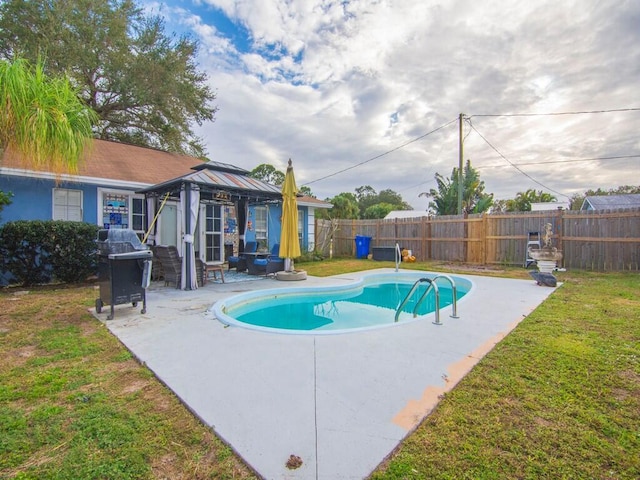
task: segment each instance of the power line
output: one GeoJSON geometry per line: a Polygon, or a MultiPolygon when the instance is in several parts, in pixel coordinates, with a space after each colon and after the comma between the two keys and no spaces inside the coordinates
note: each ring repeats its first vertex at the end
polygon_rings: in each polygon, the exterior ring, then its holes
{"type": "MultiPolygon", "coordinates": [[[[633,158],[640,158],[640,154],[636,154],[634,155],[608,156],[609,157],[596,157],[580,159],[557,160],[533,162],[519,163],[513,165],[522,166],[536,165],[547,164],[555,164],[574,163],[604,160],[626,159],[633,158]]],[[[478,169],[487,168],[502,168],[506,165],[501,164],[499,165],[488,165],[480,166],[474,167],[478,169]]]]}
{"type": "Polygon", "coordinates": [[[588,114],[595,114],[608,113],[623,112],[640,111],[640,107],[630,107],[632,108],[614,109],[605,110],[583,111],[557,112],[541,113],[525,113],[503,114],[477,114],[469,116],[465,117],[469,119],[475,117],[522,117],[545,116],[577,115],[588,114]]]}
{"type": "Polygon", "coordinates": [[[402,144],[390,150],[366,160],[346,168],[333,173],[311,181],[305,183],[302,185],[309,185],[320,181],[337,175],[358,167],[387,155],[400,149],[405,147],[410,144],[420,140],[444,128],[457,121],[458,119],[457,117],[452,120],[440,126],[435,129],[409,141],[402,144]]]}
{"type": "MultiPolygon", "coordinates": [[[[501,157],[522,174],[539,185],[559,195],[569,197],[544,185],[519,168],[519,165],[527,165],[561,163],[602,160],[629,158],[638,158],[640,155],[632,155],[592,158],[588,159],[540,162],[534,162],[518,164],[513,163],[508,159],[479,132],[471,123],[471,119],[475,117],[524,117],[547,116],[577,115],[640,111],[640,107],[632,107],[628,108],[586,111],[553,112],[543,113],[524,113],[502,114],[476,114],[464,117],[471,128],[501,157]]],[[[383,153],[338,171],[302,184],[302,185],[307,186],[356,168],[378,159],[403,148],[428,136],[458,121],[458,116],[450,121],[433,130],[400,145],[383,153]]],[[[476,168],[492,168],[495,166],[480,166],[476,168]]],[[[465,135],[465,139],[469,134],[465,135]]]]}
{"type": "Polygon", "coordinates": [[[562,193],[550,188],[542,183],[535,179],[530,175],[525,172],[512,162],[504,155],[476,129],[469,119],[468,122],[469,126],[502,158],[508,163],[522,174],[531,180],[535,183],[552,192],[570,199],[570,197],[562,193]]]}

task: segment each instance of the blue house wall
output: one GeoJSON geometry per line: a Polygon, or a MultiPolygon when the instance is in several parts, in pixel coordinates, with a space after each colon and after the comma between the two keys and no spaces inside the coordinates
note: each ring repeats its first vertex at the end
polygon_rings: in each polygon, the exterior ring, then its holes
{"type": "MultiPolygon", "coordinates": [[[[270,252],[274,245],[280,243],[281,229],[282,204],[271,204],[268,206],[267,225],[268,248],[270,252]]],[[[302,241],[300,247],[303,253],[308,251],[308,208],[303,206],[298,208],[299,219],[303,221],[302,241]]],[[[255,206],[249,206],[249,219],[251,222],[251,229],[247,230],[245,237],[246,241],[256,241],[256,235],[254,226],[255,212],[255,206]]]]}
{"type": "Polygon", "coordinates": [[[82,191],[83,199],[82,209],[83,221],[93,224],[97,224],[97,191],[98,185],[93,185],[68,182],[63,182],[57,185],[50,179],[4,175],[0,175],[0,191],[13,193],[12,203],[4,208],[0,214],[0,225],[7,222],[19,220],[51,220],[53,216],[53,188],[68,188],[82,191]]]}

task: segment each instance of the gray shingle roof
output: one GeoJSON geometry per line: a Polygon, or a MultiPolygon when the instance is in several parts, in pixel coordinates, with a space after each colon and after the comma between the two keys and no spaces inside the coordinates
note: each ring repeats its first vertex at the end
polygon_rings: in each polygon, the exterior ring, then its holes
{"type": "Polygon", "coordinates": [[[640,207],[640,194],[624,194],[622,195],[613,195],[591,196],[586,197],[582,207],[582,210],[592,209],[597,210],[618,209],[623,208],[635,208],[640,207]]]}

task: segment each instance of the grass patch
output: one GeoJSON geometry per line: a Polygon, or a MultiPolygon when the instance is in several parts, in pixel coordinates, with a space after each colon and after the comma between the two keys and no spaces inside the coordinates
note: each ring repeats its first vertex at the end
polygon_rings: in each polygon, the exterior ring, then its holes
{"type": "Polygon", "coordinates": [[[0,351],[3,361],[0,365],[0,478],[33,479],[138,479],[169,478],[176,479],[223,478],[247,479],[256,477],[209,429],[198,421],[147,369],[136,362],[132,356],[104,326],[87,313],[87,308],[93,304],[97,293],[93,285],[73,288],[21,290],[5,290],[0,293],[0,351]]]}

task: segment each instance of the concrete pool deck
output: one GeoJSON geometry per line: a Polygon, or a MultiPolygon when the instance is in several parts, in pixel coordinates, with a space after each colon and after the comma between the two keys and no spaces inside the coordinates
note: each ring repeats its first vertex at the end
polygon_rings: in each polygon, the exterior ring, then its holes
{"type": "Polygon", "coordinates": [[[107,321],[108,308],[95,316],[106,324],[112,333],[201,419],[238,453],[261,477],[268,479],[359,479],[367,477],[420,422],[436,405],[441,394],[449,390],[496,344],[556,289],[539,286],[533,281],[454,274],[472,281],[475,288],[458,302],[458,319],[449,318],[450,306],[442,310],[440,326],[432,324],[433,316],[426,316],[424,320],[382,329],[333,335],[289,335],[263,332],[221,324],[209,310],[215,302],[243,292],[271,288],[283,288],[350,283],[366,274],[395,271],[389,268],[323,278],[309,277],[305,282],[281,282],[271,279],[226,284],[210,283],[194,292],[154,286],[147,293],[147,314],[140,314],[140,307],[116,306],[114,319],[107,321]],[[297,469],[288,468],[287,463],[293,454],[303,462],[297,469]]]}

